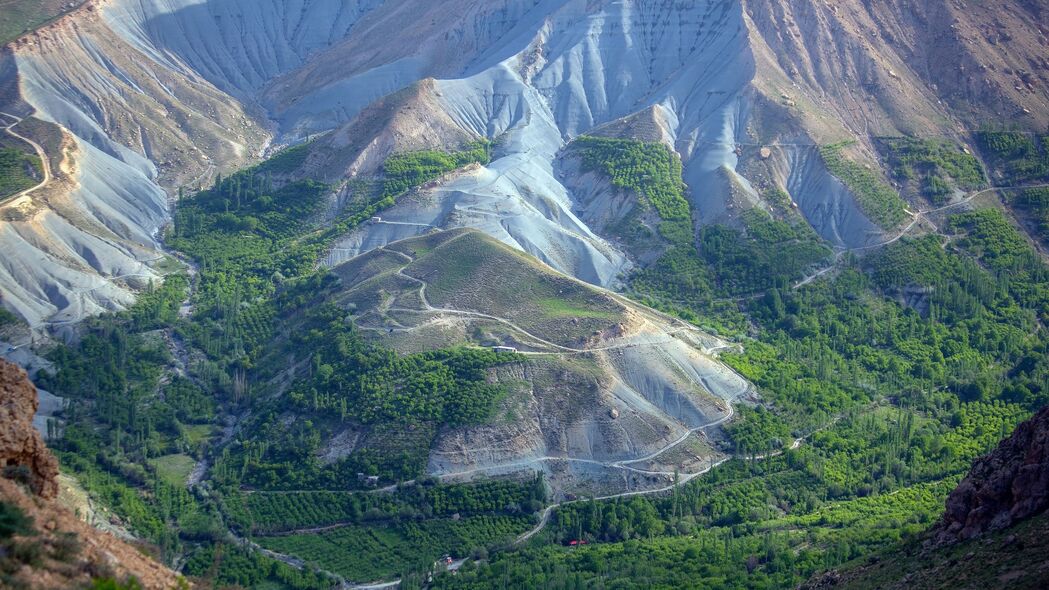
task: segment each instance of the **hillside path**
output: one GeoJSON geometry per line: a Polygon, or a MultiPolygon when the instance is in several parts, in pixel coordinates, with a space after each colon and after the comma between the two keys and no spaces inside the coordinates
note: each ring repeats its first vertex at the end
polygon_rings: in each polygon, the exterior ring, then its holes
{"type": "Polygon", "coordinates": [[[907,225],[891,238],[875,244],[856,248],[840,250],[836,255],[832,264],[806,277],[794,284],[793,289],[799,289],[836,268],[842,255],[847,252],[860,252],[878,248],[892,244],[900,240],[923,219],[928,220],[927,216],[967,204],[977,198],[986,194],[998,191],[1019,190],[1045,188],[1049,188],[1049,184],[1033,184],[1035,185],[992,187],[973,192],[959,201],[935,208],[911,213],[913,218],[907,225]]]}
{"type": "Polygon", "coordinates": [[[0,206],[45,187],[51,180],[50,161],[45,151],[37,142],[14,131],[14,127],[20,124],[24,119],[5,112],[0,112],[1,115],[15,121],[3,128],[8,134],[27,143],[33,147],[41,161],[41,165],[44,177],[40,183],[33,187],[21,191],[15,194],[0,200],[0,206]]]}

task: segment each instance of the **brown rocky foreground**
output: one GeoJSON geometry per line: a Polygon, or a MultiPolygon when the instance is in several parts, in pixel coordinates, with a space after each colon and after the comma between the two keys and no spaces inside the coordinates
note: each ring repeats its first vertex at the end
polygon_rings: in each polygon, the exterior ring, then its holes
{"type": "Polygon", "coordinates": [[[12,504],[32,520],[31,527],[36,533],[0,540],[0,548],[20,546],[20,551],[0,554],[5,567],[0,579],[0,587],[43,589],[71,589],[88,587],[94,578],[111,578],[121,581],[134,577],[144,589],[163,590],[189,586],[180,576],[129,543],[89,526],[68,509],[58,504],[58,463],[32,425],[32,419],[38,405],[37,391],[22,369],[0,359],[0,463],[4,477],[0,478],[0,503],[7,514],[12,504]],[[34,554],[34,559],[21,559],[16,556],[34,554]]]}

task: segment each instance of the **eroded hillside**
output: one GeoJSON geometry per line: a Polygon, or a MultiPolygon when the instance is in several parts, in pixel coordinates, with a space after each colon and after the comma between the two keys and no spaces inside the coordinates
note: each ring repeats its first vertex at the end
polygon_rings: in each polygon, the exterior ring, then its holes
{"type": "Polygon", "coordinates": [[[450,182],[428,200],[406,203],[388,214],[404,226],[376,226],[347,244],[350,255],[434,227],[475,227],[580,279],[612,287],[632,264],[633,253],[619,251],[575,215],[581,205],[554,164],[567,140],[641,111],[658,112],[664,140],[680,154],[698,223],[733,220],[741,209],[767,206],[769,190],[784,190],[821,236],[842,247],[874,244],[901,217],[874,212],[890,204],[852,199],[858,189],[830,175],[819,146],[858,138],[846,157],[870,164],[876,160],[872,136],[899,132],[928,133],[966,140],[966,131],[990,121],[1006,119],[1041,128],[1047,118],[1043,32],[1036,26],[1039,6],[1010,2],[994,13],[944,2],[914,9],[888,1],[874,5],[691,1],[667,11],[664,1],[597,4],[578,1],[463,3],[455,11],[407,3],[310,1],[300,5],[113,0],[88,3],[71,15],[14,43],[5,67],[6,109],[19,117],[31,114],[64,127],[69,150],[50,154],[53,168],[69,171],[69,182],[42,188],[7,205],[5,302],[33,324],[63,322],[127,304],[136,290],[161,277],[158,231],[169,219],[165,197],[260,156],[272,134],[283,144],[332,130],[306,168],[340,180],[375,167],[388,152],[423,147],[450,147],[479,138],[499,139],[495,159],[482,169],[450,182]],[[395,106],[369,106],[379,98],[427,78],[433,78],[395,106]],[[392,35],[413,39],[408,43],[385,43],[392,35]]]}

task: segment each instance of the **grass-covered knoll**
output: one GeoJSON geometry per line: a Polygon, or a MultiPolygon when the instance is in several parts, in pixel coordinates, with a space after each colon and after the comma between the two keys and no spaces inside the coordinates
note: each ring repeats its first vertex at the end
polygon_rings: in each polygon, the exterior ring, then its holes
{"type": "Polygon", "coordinates": [[[922,139],[910,137],[883,137],[877,139],[877,145],[885,157],[894,177],[903,182],[916,183],[922,195],[935,204],[943,204],[956,189],[970,191],[985,185],[984,173],[977,159],[952,142],[940,139],[922,139]]]}
{"type": "Polygon", "coordinates": [[[682,165],[679,157],[663,144],[624,139],[583,136],[576,139],[572,145],[581,154],[584,170],[600,171],[609,177],[614,186],[631,191],[639,197],[641,206],[654,208],[662,221],[659,226],[661,235],[674,244],[688,244],[692,237],[692,217],[689,203],[685,196],[685,186],[682,180],[682,165]]]}
{"type": "Polygon", "coordinates": [[[821,147],[820,153],[828,170],[844,184],[855,197],[860,208],[872,221],[884,229],[891,229],[897,226],[907,217],[905,204],[893,188],[886,184],[878,172],[848,158],[844,150],[853,142],[845,142],[821,147]]]}
{"type": "Polygon", "coordinates": [[[532,522],[529,517],[495,516],[477,516],[459,519],[435,519],[417,523],[406,522],[383,528],[374,527],[366,528],[352,525],[317,534],[265,537],[258,538],[257,542],[268,549],[301,557],[308,563],[357,581],[383,580],[406,573],[427,571],[435,560],[447,554],[457,557],[486,554],[489,547],[507,545],[518,535],[530,528],[532,522]]]}
{"type": "Polygon", "coordinates": [[[477,312],[503,318],[534,335],[566,346],[579,344],[597,331],[603,331],[624,320],[625,308],[612,298],[581,282],[558,274],[530,257],[476,231],[449,233],[441,243],[434,245],[405,269],[404,273],[427,283],[426,296],[434,307],[477,312]]]}
{"type": "Polygon", "coordinates": [[[984,129],[977,133],[977,142],[989,163],[1005,184],[1014,185],[1049,180],[1049,135],[1036,136],[1025,132],[1009,130],[984,129]]]}
{"type": "Polygon", "coordinates": [[[12,148],[0,148],[0,199],[14,194],[37,185],[43,177],[42,164],[39,157],[25,153],[20,150],[12,148]]]}

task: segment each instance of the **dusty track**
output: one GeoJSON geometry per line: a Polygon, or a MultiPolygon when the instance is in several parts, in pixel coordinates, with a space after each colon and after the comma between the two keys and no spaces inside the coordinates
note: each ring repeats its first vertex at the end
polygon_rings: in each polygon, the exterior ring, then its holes
{"type": "Polygon", "coordinates": [[[37,185],[0,200],[0,206],[12,201],[18,199],[46,186],[51,181],[50,162],[46,153],[42,147],[35,141],[16,132],[13,128],[20,124],[24,119],[5,112],[0,112],[1,115],[15,121],[3,128],[8,134],[27,143],[33,147],[41,161],[41,165],[44,177],[42,181],[37,185]]]}
{"type": "Polygon", "coordinates": [[[904,237],[922,220],[928,221],[927,216],[967,204],[979,197],[993,192],[1002,191],[1047,188],[1049,184],[1034,184],[1036,185],[997,187],[992,187],[974,192],[959,201],[935,208],[911,213],[912,219],[905,227],[892,237],[876,244],[845,250],[840,250],[835,256],[834,262],[829,266],[818,271],[793,284],[793,289],[798,289],[812,282],[821,276],[837,268],[842,255],[848,252],[860,252],[875,249],[895,243],[904,237]]]}

